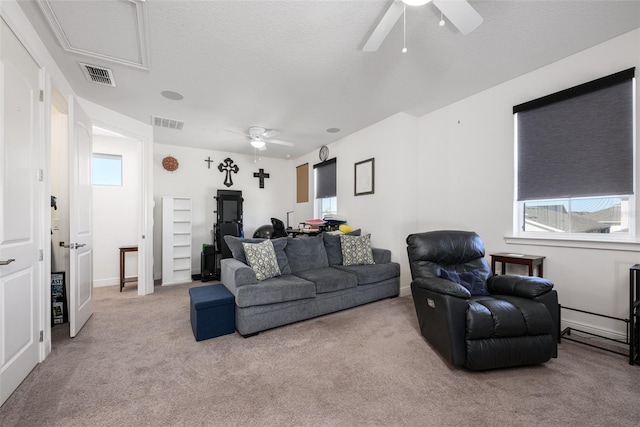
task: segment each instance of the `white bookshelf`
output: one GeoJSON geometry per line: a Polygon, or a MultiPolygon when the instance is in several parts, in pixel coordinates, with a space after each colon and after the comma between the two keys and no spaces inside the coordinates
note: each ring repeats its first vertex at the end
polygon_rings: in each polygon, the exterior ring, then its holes
{"type": "Polygon", "coordinates": [[[192,207],[190,198],[180,197],[162,197],[162,274],[162,285],[169,285],[183,283],[191,282],[192,226],[192,207]]]}

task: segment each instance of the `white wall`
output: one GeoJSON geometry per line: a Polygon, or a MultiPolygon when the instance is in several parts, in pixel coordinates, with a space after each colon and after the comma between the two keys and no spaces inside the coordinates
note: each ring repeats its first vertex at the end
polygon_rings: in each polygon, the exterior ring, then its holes
{"type": "MultiPolygon", "coordinates": [[[[399,113],[329,145],[330,154],[329,158],[337,157],[337,203],[338,213],[346,218],[349,225],[354,229],[361,228],[364,233],[371,233],[372,246],[391,250],[392,260],[401,264],[401,294],[408,293],[411,279],[406,251],[406,236],[417,229],[417,224],[416,171],[419,166],[416,156],[417,146],[416,117],[403,113],[399,113]],[[354,163],[375,157],[375,193],[370,195],[354,196],[354,163]]],[[[313,165],[320,162],[316,151],[297,159],[293,162],[291,175],[295,181],[295,167],[308,162],[310,171],[309,188],[310,201],[306,203],[295,203],[295,187],[293,193],[294,212],[291,218],[292,226],[310,218],[314,218],[313,203],[314,192],[313,165]]]]}
{"type": "Polygon", "coordinates": [[[153,157],[154,193],[154,275],[156,279],[161,277],[162,247],[162,209],[161,196],[188,197],[192,198],[192,222],[193,226],[192,259],[192,274],[200,273],[200,255],[202,244],[212,244],[213,240],[212,231],[215,220],[215,197],[218,189],[227,190],[242,191],[244,200],[243,209],[244,228],[245,236],[250,237],[260,225],[270,224],[270,218],[275,217],[286,221],[286,212],[292,210],[291,194],[295,191],[294,180],[290,175],[291,161],[264,157],[256,163],[253,156],[159,144],[155,144],[153,157]],[[224,175],[216,167],[229,156],[239,168],[238,173],[232,174],[233,187],[224,186],[224,175]],[[162,159],[169,155],[175,157],[179,163],[179,168],[174,172],[165,171],[161,165],[162,159]],[[264,190],[259,188],[259,180],[252,176],[261,168],[271,176],[265,180],[264,190]],[[209,170],[205,161],[209,156],[213,161],[209,170]]]}
{"type": "MultiPolygon", "coordinates": [[[[498,251],[518,252],[545,256],[545,276],[554,282],[562,305],[624,318],[629,317],[628,294],[629,267],[640,261],[637,245],[631,245],[625,250],[541,246],[530,244],[506,244],[504,237],[512,235],[514,181],[514,132],[512,106],[635,66],[637,74],[640,70],[640,31],[639,29],[495,87],[422,117],[418,121],[418,161],[420,165],[414,194],[418,201],[418,228],[422,231],[437,229],[461,229],[474,230],[482,236],[488,253],[498,251]]],[[[603,329],[625,334],[624,323],[607,321],[562,310],[563,321],[589,324],[603,329]]]]}
{"type": "MultiPolygon", "coordinates": [[[[119,284],[119,246],[137,246],[138,226],[137,215],[139,207],[140,193],[139,170],[139,141],[122,138],[93,135],[93,153],[122,155],[122,186],[111,186],[93,185],[93,229],[94,233],[93,246],[94,251],[93,264],[93,286],[107,286],[119,284]]],[[[125,277],[138,276],[137,263],[137,253],[131,252],[127,254],[125,265],[125,277]]]]}

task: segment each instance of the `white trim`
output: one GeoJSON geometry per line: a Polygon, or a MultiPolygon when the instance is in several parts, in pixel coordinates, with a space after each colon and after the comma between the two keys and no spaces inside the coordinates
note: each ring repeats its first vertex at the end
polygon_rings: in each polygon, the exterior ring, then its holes
{"type": "Polygon", "coordinates": [[[640,252],[640,241],[636,240],[600,240],[581,238],[573,236],[564,238],[556,235],[543,237],[539,236],[505,236],[504,239],[507,244],[539,246],[561,247],[572,248],[595,249],[618,251],[640,252]]]}
{"type": "Polygon", "coordinates": [[[79,102],[91,118],[95,126],[111,131],[138,141],[139,159],[139,172],[140,192],[138,220],[138,279],[138,295],[147,295],[154,292],[153,268],[153,163],[153,131],[152,126],[133,119],[82,98],[79,98],[79,102]]]}

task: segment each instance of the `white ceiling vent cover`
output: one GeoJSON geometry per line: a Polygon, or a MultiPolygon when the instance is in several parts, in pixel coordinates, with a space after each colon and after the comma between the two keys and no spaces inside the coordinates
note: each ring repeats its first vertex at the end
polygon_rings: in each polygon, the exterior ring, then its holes
{"type": "Polygon", "coordinates": [[[83,63],[79,63],[79,64],[88,80],[95,83],[114,87],[116,86],[115,81],[112,70],[107,68],[89,64],[83,63]]]}
{"type": "Polygon", "coordinates": [[[155,126],[172,129],[182,130],[184,123],[183,121],[173,119],[163,118],[155,116],[152,116],[152,125],[155,126]]]}

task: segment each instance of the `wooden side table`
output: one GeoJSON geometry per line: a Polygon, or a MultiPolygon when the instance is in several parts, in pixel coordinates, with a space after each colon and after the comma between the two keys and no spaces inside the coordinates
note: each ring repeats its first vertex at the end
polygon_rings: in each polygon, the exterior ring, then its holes
{"type": "Polygon", "coordinates": [[[125,254],[128,252],[138,252],[138,246],[123,246],[119,247],[120,255],[120,292],[121,292],[126,282],[133,282],[138,280],[137,277],[125,278],[125,254]]]}
{"type": "Polygon", "coordinates": [[[496,253],[490,254],[491,258],[491,262],[492,274],[495,275],[496,271],[495,266],[496,262],[500,262],[502,264],[501,269],[501,274],[504,275],[506,270],[506,264],[516,264],[528,266],[528,275],[533,277],[534,268],[537,268],[538,277],[543,277],[543,264],[544,256],[529,255],[513,253],[500,253],[496,253]]]}

